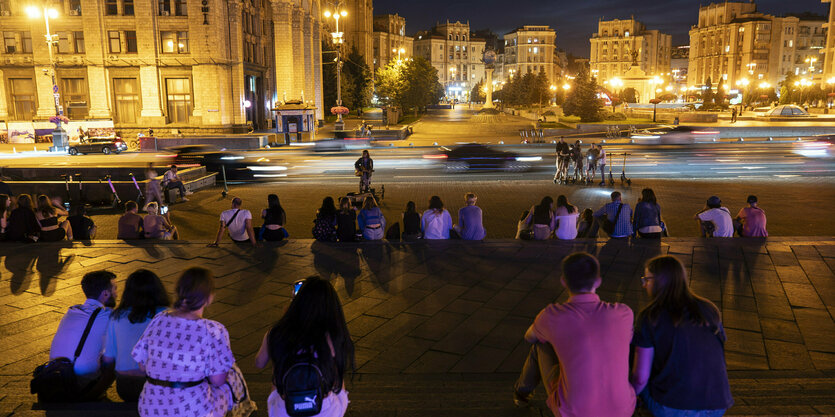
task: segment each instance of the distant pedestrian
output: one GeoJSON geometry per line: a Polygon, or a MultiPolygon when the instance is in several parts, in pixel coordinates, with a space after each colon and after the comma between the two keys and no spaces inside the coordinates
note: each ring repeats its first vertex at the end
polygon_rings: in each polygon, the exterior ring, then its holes
{"type": "Polygon", "coordinates": [[[145,175],[147,180],[145,195],[145,205],[155,200],[161,208],[168,199],[163,197],[162,188],[157,171],[153,167],[153,165],[149,163],[145,171],[145,175]]]}
{"type": "Polygon", "coordinates": [[[478,197],[473,193],[467,193],[465,196],[465,206],[460,209],[458,213],[458,224],[456,228],[463,240],[483,240],[486,235],[486,231],[483,226],[482,209],[476,205],[478,197]]]}
{"type": "Polygon", "coordinates": [[[733,223],[729,210],[725,207],[721,207],[721,200],[716,196],[712,196],[707,200],[705,208],[693,217],[700,223],[701,237],[733,237],[734,232],[733,223]]]}
{"type": "Polygon", "coordinates": [[[631,381],[634,391],[644,400],[644,404],[653,416],[698,416],[703,417],[722,416],[733,404],[726,367],[724,344],[727,340],[718,308],[710,301],[693,293],[683,264],[673,256],[659,256],[647,262],[642,279],[642,285],[651,299],[650,303],[638,313],[633,340],[635,350],[631,381]]]}
{"type": "Polygon", "coordinates": [[[627,238],[633,234],[632,223],[632,210],[628,203],[623,203],[621,193],[616,190],[610,194],[611,202],[606,204],[593,214],[598,224],[611,238],[627,238]]]}
{"type": "Polygon", "coordinates": [[[750,195],[747,199],[748,207],[741,208],[737,215],[736,220],[739,224],[737,230],[738,234],[743,237],[767,237],[768,233],[766,229],[766,214],[758,205],[758,200],[756,195],[750,195]]]}
{"type": "MultiPolygon", "coordinates": [[[[597,164],[599,165],[601,173],[601,179],[600,186],[605,185],[606,173],[605,169],[607,162],[605,149],[603,149],[602,144],[597,144],[598,153],[597,156],[597,164]]],[[[592,181],[594,180],[592,177],[592,181]]]]}
{"type": "Polygon", "coordinates": [[[731,111],[731,123],[735,123],[737,120],[737,111],[736,107],[733,107],[731,111]]]}
{"type": "Polygon", "coordinates": [[[569,148],[568,144],[564,141],[564,137],[561,135],[556,145],[555,155],[556,161],[556,170],[553,181],[555,184],[560,181],[562,181],[566,178],[567,164],[567,158],[569,155],[569,148]]]}
{"type": "Polygon", "coordinates": [[[574,145],[571,157],[574,163],[574,172],[573,177],[575,182],[581,182],[584,178],[584,161],[581,143],[578,139],[574,145]]]}

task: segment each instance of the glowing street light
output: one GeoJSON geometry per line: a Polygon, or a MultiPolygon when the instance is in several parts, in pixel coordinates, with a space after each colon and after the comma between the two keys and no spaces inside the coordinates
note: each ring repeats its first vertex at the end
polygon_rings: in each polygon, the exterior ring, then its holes
{"type": "Polygon", "coordinates": [[[805,62],[809,63],[809,70],[810,74],[813,74],[815,70],[815,68],[814,66],[818,59],[814,57],[810,57],[806,58],[805,62]]]}
{"type": "MultiPolygon", "coordinates": [[[[341,70],[343,63],[341,58],[342,54],[341,47],[344,41],[343,34],[339,29],[339,21],[341,17],[346,17],[348,13],[345,9],[341,9],[341,2],[338,2],[333,12],[327,9],[324,13],[324,18],[333,18],[335,22],[335,31],[330,33],[336,48],[337,56],[336,60],[337,101],[337,107],[342,107],[341,92],[341,70]]],[[[334,128],[340,130],[344,129],[344,122],[342,116],[342,112],[338,112],[334,128]]]]}
{"type": "Polygon", "coordinates": [[[393,53],[397,53],[398,55],[397,60],[400,61],[401,59],[401,54],[405,53],[406,52],[405,48],[401,48],[393,48],[392,51],[393,53]]]}
{"type": "MultiPolygon", "coordinates": [[[[25,8],[26,14],[32,19],[44,18],[45,28],[45,39],[47,44],[50,64],[50,74],[53,88],[53,92],[55,111],[56,116],[63,116],[63,109],[60,104],[60,96],[58,87],[56,82],[55,63],[53,51],[53,45],[57,44],[59,36],[51,34],[50,29],[50,19],[56,19],[59,15],[58,10],[46,6],[40,7],[30,5],[25,8]]],[[[62,117],[56,117],[56,129],[53,133],[53,150],[62,150],[66,145],[66,134],[61,128],[61,121],[62,117]]]]}

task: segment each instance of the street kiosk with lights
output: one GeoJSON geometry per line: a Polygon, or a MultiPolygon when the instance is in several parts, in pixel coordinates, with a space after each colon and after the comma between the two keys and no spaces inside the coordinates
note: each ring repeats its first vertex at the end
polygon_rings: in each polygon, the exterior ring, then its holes
{"type": "Polygon", "coordinates": [[[276,130],[279,138],[283,138],[283,143],[288,145],[294,142],[312,142],[315,138],[315,113],[317,108],[315,106],[298,101],[289,101],[271,110],[275,112],[276,130]]]}

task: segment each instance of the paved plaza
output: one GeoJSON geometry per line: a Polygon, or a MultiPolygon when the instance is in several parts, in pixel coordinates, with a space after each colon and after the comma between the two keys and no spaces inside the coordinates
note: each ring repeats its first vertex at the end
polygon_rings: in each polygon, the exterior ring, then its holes
{"type": "MultiPolygon", "coordinates": [[[[516,409],[511,402],[511,387],[528,349],[521,335],[546,303],[567,298],[559,283],[558,261],[572,251],[585,250],[599,255],[604,281],[599,293],[604,300],[624,302],[636,311],[648,301],[640,285],[643,263],[654,255],[672,253],[688,266],[692,288],[721,307],[727,333],[726,356],[735,403],[729,415],[835,415],[835,238],[775,238],[769,240],[669,238],[658,244],[580,240],[573,242],[523,242],[517,241],[326,244],[304,239],[258,248],[228,244],[208,249],[205,242],[137,243],[101,240],[88,245],[77,243],[24,245],[0,244],[0,366],[0,416],[133,416],[135,411],[120,403],[42,409],[28,392],[29,375],[34,367],[47,359],[50,340],[68,306],[84,301],[79,282],[85,272],[105,268],[117,274],[120,291],[129,272],[145,267],[159,274],[170,291],[180,271],[195,265],[211,268],[217,278],[217,298],[206,314],[229,328],[233,349],[263,415],[270,384],[270,370],[254,370],[254,357],[263,335],[290,302],[291,282],[315,273],[330,278],[340,295],[356,348],[356,372],[347,385],[350,395],[349,416],[548,416],[540,389],[531,409],[516,409]]],[[[119,401],[112,388],[108,398],[119,401]]]]}

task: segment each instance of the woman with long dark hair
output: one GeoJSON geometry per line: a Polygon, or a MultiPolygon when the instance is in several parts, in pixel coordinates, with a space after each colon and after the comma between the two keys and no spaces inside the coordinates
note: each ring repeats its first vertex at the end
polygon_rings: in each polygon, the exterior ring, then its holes
{"type": "Polygon", "coordinates": [[[286,222],[286,214],[280,203],[279,197],[275,194],[268,194],[268,208],[262,210],[261,216],[263,220],[263,224],[256,233],[262,240],[269,241],[281,241],[287,236],[287,232],[283,229],[286,222]]]}
{"type": "Polygon", "coordinates": [[[635,207],[633,218],[633,230],[637,231],[637,236],[641,238],[654,239],[660,239],[663,231],[660,210],[660,205],[658,205],[654,191],[650,188],[644,188],[641,193],[641,197],[635,207]]]}
{"type": "Polygon", "coordinates": [[[320,412],[316,415],[322,417],[336,417],[344,415],[348,404],[348,394],[344,386],[346,370],[354,365],[354,346],[349,333],[339,297],[331,284],[317,276],[311,276],[305,280],[283,316],[265,335],[256,359],[256,367],[263,368],[271,361],[273,366],[273,390],[268,398],[269,417],[283,417],[288,415],[286,411],[287,386],[285,386],[285,377],[292,366],[303,362],[315,365],[321,373],[321,390],[324,394],[320,412]]]}
{"type": "Polygon", "coordinates": [[[138,410],[141,417],[178,416],[223,417],[233,406],[234,398],[245,398],[238,395],[232,396],[232,388],[237,391],[242,379],[233,377],[239,374],[231,348],[228,331],[221,323],[203,318],[204,310],[214,301],[214,277],[208,269],[193,267],[183,272],[178,281],[175,290],[177,297],[172,309],[156,315],[134,347],[132,355],[146,375],[146,382],[139,399],[138,410]]]}
{"type": "Polygon", "coordinates": [[[8,218],[11,211],[11,200],[8,195],[4,194],[0,194],[0,241],[5,240],[7,223],[8,218]]]}
{"type": "Polygon", "coordinates": [[[37,201],[37,208],[35,214],[40,226],[40,241],[49,242],[62,241],[65,237],[69,240],[73,240],[73,236],[71,227],[68,221],[59,222],[59,216],[68,216],[69,214],[61,205],[54,202],[45,195],[39,195],[37,201]]]}
{"type": "Polygon", "coordinates": [[[150,323],[152,318],[170,306],[170,300],[164,286],[156,274],[146,269],[140,269],[128,275],[120,303],[112,313],[106,334],[105,350],[102,359],[107,364],[115,363],[117,394],[126,402],[137,402],[144,386],[146,375],[140,368],[138,363],[131,357],[131,351],[150,323]]]}
{"type": "Polygon", "coordinates": [[[28,194],[19,194],[17,200],[17,206],[9,215],[6,228],[6,239],[10,241],[26,241],[30,242],[38,240],[40,232],[40,225],[33,210],[31,196],[28,194]]]}
{"type": "Polygon", "coordinates": [[[577,237],[586,238],[592,238],[597,237],[596,232],[592,236],[592,226],[594,223],[594,219],[593,212],[590,208],[586,208],[580,215],[578,224],[577,229],[577,237]]]}
{"type": "Polygon", "coordinates": [[[452,226],[452,221],[451,216],[448,211],[444,208],[444,204],[439,196],[432,196],[429,201],[429,208],[423,214],[421,220],[423,239],[449,239],[452,226]]]}
{"type": "Polygon", "coordinates": [[[337,214],[337,235],[339,242],[348,242],[356,240],[357,227],[356,226],[356,220],[357,214],[349,198],[345,197],[341,197],[339,200],[339,210],[337,214]]]}
{"type": "Polygon", "coordinates": [[[554,200],[549,196],[545,196],[541,201],[539,205],[534,206],[531,208],[527,219],[525,220],[526,224],[530,225],[533,232],[533,238],[536,240],[546,240],[550,238],[553,229],[554,213],[554,200]]]}
{"type": "Polygon", "coordinates": [[[403,228],[403,239],[419,239],[421,236],[421,214],[416,209],[416,205],[414,201],[408,201],[405,210],[402,214],[403,228]]]}
{"type": "Polygon", "coordinates": [[[673,256],[660,256],[647,261],[642,284],[652,300],[637,316],[634,338],[635,354],[631,382],[637,394],[641,396],[650,412],[657,417],[685,415],[703,417],[721,416],[733,403],[728,380],[724,352],[725,333],[718,308],[708,300],[693,293],[690,289],[684,265],[673,256]]]}
{"type": "Polygon", "coordinates": [[[312,232],[314,238],[319,241],[336,242],[338,237],[336,228],[337,224],[337,211],[333,198],[328,196],[323,199],[321,207],[317,211],[312,232]]]}
{"type": "Polygon", "coordinates": [[[577,238],[578,226],[579,210],[568,202],[566,195],[559,195],[556,204],[556,209],[554,213],[554,232],[557,239],[570,240],[577,238]]]}

